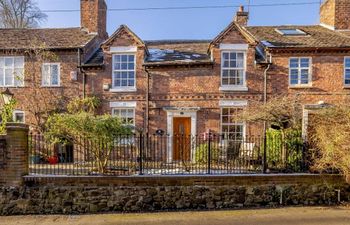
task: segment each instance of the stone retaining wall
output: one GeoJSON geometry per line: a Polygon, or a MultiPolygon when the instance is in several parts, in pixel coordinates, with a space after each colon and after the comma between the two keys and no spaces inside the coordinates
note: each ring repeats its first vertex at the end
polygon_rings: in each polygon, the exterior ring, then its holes
{"type": "Polygon", "coordinates": [[[316,175],[254,175],[252,176],[234,176],[174,177],[43,177],[25,177],[25,185],[17,187],[0,187],[0,215],[32,214],[73,214],[107,212],[141,212],[159,210],[198,210],[229,209],[253,207],[273,207],[291,205],[328,205],[350,200],[350,186],[345,184],[342,177],[333,175],[324,176],[316,175]]]}

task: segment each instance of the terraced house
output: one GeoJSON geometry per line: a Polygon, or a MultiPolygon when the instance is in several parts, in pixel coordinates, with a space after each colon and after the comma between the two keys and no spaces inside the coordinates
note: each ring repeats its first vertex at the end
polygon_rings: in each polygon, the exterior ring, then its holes
{"type": "MultiPolygon", "coordinates": [[[[19,103],[15,116],[20,120],[27,123],[38,123],[35,119],[39,115],[32,111],[33,105],[29,103],[40,95],[45,99],[58,96],[64,105],[64,99],[80,96],[97,95],[102,101],[101,113],[109,113],[121,117],[126,123],[131,124],[149,133],[164,132],[170,135],[177,134],[193,135],[205,133],[209,130],[239,139],[246,135],[260,134],[262,129],[255,125],[249,125],[243,122],[233,122],[232,117],[236,112],[254,101],[264,101],[272,96],[282,94],[300,95],[305,104],[314,104],[321,101],[331,103],[350,94],[350,2],[346,0],[325,0],[320,8],[320,24],[303,26],[248,26],[249,14],[241,7],[229,25],[212,40],[167,40],[149,41],[143,40],[125,25],[120,26],[109,38],[106,32],[106,4],[104,0],[81,0],[81,28],[49,29],[26,29],[22,30],[4,29],[0,30],[0,85],[11,89],[19,103]],[[38,70],[32,80],[23,76],[23,82],[18,82],[15,73],[25,74],[27,63],[30,59],[25,51],[33,40],[37,40],[59,56],[54,60],[37,65],[38,70]],[[35,88],[31,87],[34,82],[40,84],[35,88]]],[[[41,101],[35,100],[40,107],[41,101]]],[[[170,142],[169,151],[173,151],[170,142]]]]}

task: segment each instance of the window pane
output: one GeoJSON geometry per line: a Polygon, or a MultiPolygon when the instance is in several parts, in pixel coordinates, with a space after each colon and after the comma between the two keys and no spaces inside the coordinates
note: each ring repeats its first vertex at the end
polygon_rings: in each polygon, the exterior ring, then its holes
{"type": "Polygon", "coordinates": [[[24,82],[24,72],[22,67],[22,69],[20,68],[17,69],[16,68],[14,72],[15,86],[23,86],[24,82]]]}
{"type": "Polygon", "coordinates": [[[4,69],[0,68],[0,86],[3,86],[4,84],[4,69]]]}
{"type": "Polygon", "coordinates": [[[227,53],[223,53],[223,58],[224,60],[228,60],[229,58],[229,54],[227,53]]]}
{"type": "Polygon", "coordinates": [[[127,70],[128,67],[126,66],[129,64],[126,63],[122,63],[121,66],[122,71],[123,70],[127,70]]]}
{"type": "Polygon", "coordinates": [[[45,85],[49,85],[50,83],[49,72],[50,74],[50,66],[48,65],[43,65],[42,78],[42,84],[45,85]]]}
{"type": "Polygon", "coordinates": [[[309,59],[307,58],[301,58],[300,62],[300,66],[303,67],[309,67],[309,59]]]}
{"type": "Polygon", "coordinates": [[[230,67],[232,68],[236,68],[237,66],[237,65],[236,61],[230,61],[230,67]]]}
{"type": "Polygon", "coordinates": [[[291,79],[290,82],[291,85],[297,85],[298,84],[298,80],[296,79],[291,79]]]}
{"type": "Polygon", "coordinates": [[[13,84],[13,77],[14,79],[13,74],[14,76],[13,72],[14,73],[13,69],[6,69],[5,72],[5,85],[10,86],[14,85],[13,84]]]}
{"type": "Polygon", "coordinates": [[[121,72],[114,72],[115,79],[120,79],[121,77],[121,72]]]}
{"type": "Polygon", "coordinates": [[[227,70],[223,70],[222,75],[224,78],[228,77],[229,75],[229,71],[227,70]]]}
{"type": "Polygon", "coordinates": [[[243,59],[241,60],[237,60],[237,68],[243,68],[244,66],[244,60],[243,59]]]}
{"type": "Polygon", "coordinates": [[[123,124],[133,124],[134,122],[134,109],[130,108],[132,109],[118,108],[120,109],[116,108],[112,110],[112,114],[119,117],[123,124]]]}
{"type": "Polygon", "coordinates": [[[350,79],[350,68],[348,69],[346,69],[345,72],[345,78],[350,79]]]}
{"type": "Polygon", "coordinates": [[[133,70],[135,65],[133,64],[135,63],[128,63],[128,70],[133,70]]]}
{"type": "Polygon", "coordinates": [[[130,63],[134,63],[134,59],[135,59],[134,55],[130,55],[128,56],[128,60],[130,63]]]}
{"type": "Polygon", "coordinates": [[[128,78],[130,79],[134,79],[135,77],[135,73],[133,72],[128,72],[128,78]]]}
{"type": "Polygon", "coordinates": [[[51,85],[58,85],[59,83],[59,66],[57,65],[52,65],[51,68],[51,85]]]}
{"type": "Polygon", "coordinates": [[[128,80],[128,86],[130,87],[134,87],[135,85],[135,84],[134,80],[128,80]]]}
{"type": "Polygon", "coordinates": [[[291,59],[290,60],[290,66],[291,68],[295,68],[299,67],[299,59],[295,58],[291,59]]]}
{"type": "Polygon", "coordinates": [[[229,79],[227,78],[223,78],[222,81],[222,85],[229,85],[229,79]]]}
{"type": "Polygon", "coordinates": [[[302,69],[301,72],[301,84],[308,84],[309,78],[309,70],[307,69],[302,69]]]}
{"type": "Polygon", "coordinates": [[[5,64],[5,60],[4,57],[0,57],[0,68],[4,68],[5,64]]]}
{"type": "Polygon", "coordinates": [[[114,81],[114,86],[116,87],[120,87],[121,85],[121,81],[122,80],[118,79],[114,81]]]}
{"type": "MultiPolygon", "coordinates": [[[[346,58],[345,61],[345,67],[350,68],[350,58],[346,58]]],[[[1,66],[1,58],[0,60],[0,68],[1,66]]]]}
{"type": "Polygon", "coordinates": [[[237,53],[237,60],[243,61],[244,59],[244,54],[242,53],[237,53]]]}
{"type": "Polygon", "coordinates": [[[119,63],[121,60],[121,55],[114,55],[114,61],[119,63]]]}
{"type": "Polygon", "coordinates": [[[115,63],[114,66],[114,70],[120,70],[121,69],[121,65],[118,61],[118,63],[115,63]]]}
{"type": "Polygon", "coordinates": [[[5,58],[5,66],[8,67],[13,67],[13,58],[5,58]]]}
{"type": "Polygon", "coordinates": [[[231,54],[230,52],[230,60],[236,60],[236,53],[232,52],[231,54]]]}
{"type": "Polygon", "coordinates": [[[14,64],[15,68],[23,68],[24,66],[24,57],[15,57],[14,60],[14,64]]]}
{"type": "Polygon", "coordinates": [[[226,61],[226,59],[223,63],[223,67],[226,68],[230,67],[229,66],[229,61],[226,61]]]}
{"type": "Polygon", "coordinates": [[[123,62],[127,62],[128,56],[126,55],[122,55],[121,58],[122,63],[123,62]]]}
{"type": "Polygon", "coordinates": [[[25,122],[24,119],[24,113],[22,112],[15,112],[14,117],[14,121],[18,123],[24,123],[25,122]]]}

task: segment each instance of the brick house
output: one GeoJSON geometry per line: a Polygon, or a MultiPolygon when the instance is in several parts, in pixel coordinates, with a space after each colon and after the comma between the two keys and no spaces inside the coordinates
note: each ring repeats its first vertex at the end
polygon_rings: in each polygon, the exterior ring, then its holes
{"type": "MultiPolygon", "coordinates": [[[[230,118],[234,113],[254,101],[264,101],[273,95],[289,94],[302,96],[305,105],[323,101],[329,103],[336,101],[349,95],[350,79],[350,23],[348,23],[350,2],[345,0],[327,0],[321,5],[320,25],[302,26],[248,26],[248,14],[242,7],[228,26],[212,40],[169,40],[149,41],[143,40],[125,25],[120,26],[109,38],[106,32],[106,5],[104,0],[81,0],[81,28],[53,29],[1,30],[0,47],[3,56],[0,56],[0,74],[6,73],[7,66],[1,63],[7,60],[20,61],[20,69],[26,68],[23,59],[13,58],[7,49],[23,50],[34,37],[45,43],[61,57],[55,62],[48,62],[49,68],[38,73],[38,77],[51,77],[56,83],[47,87],[40,87],[40,92],[48,90],[55,91],[55,96],[75,97],[89,95],[96,95],[102,99],[101,113],[109,113],[121,117],[124,121],[150,133],[162,130],[170,135],[181,133],[191,135],[201,134],[210,130],[236,138],[241,138],[246,135],[260,135],[262,130],[261,126],[233,122],[230,118]],[[19,36],[23,38],[16,41],[19,36]]],[[[24,85],[3,85],[11,88],[19,102],[19,114],[25,112],[25,122],[32,123],[32,118],[28,112],[30,107],[21,97],[33,91],[26,84],[32,82],[25,79],[24,85]]]]}

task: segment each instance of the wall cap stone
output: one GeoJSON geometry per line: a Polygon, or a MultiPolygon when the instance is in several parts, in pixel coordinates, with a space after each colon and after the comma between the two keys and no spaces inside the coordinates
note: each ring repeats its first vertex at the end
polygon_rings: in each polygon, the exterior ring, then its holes
{"type": "Polygon", "coordinates": [[[27,124],[19,123],[14,123],[10,122],[12,123],[7,123],[6,126],[6,130],[24,130],[29,131],[29,126],[27,124]]]}

